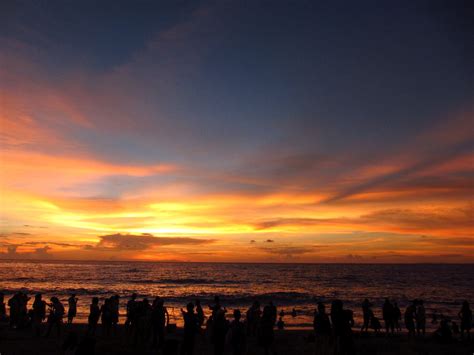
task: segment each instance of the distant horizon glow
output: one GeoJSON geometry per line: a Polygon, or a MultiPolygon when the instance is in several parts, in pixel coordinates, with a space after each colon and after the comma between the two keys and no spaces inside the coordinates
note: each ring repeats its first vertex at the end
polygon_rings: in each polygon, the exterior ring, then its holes
{"type": "Polygon", "coordinates": [[[181,261],[200,262],[404,263],[474,263],[474,89],[470,80],[472,49],[466,45],[473,25],[459,7],[446,8],[434,1],[414,9],[410,2],[400,5],[348,4],[343,8],[307,3],[242,4],[236,0],[218,4],[206,1],[198,5],[115,2],[64,4],[60,2],[13,1],[1,5],[0,55],[0,259],[181,261]]]}

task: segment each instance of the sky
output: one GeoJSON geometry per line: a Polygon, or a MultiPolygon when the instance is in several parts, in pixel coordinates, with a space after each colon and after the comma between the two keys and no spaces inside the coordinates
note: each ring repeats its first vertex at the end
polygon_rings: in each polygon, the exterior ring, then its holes
{"type": "Polygon", "coordinates": [[[241,262],[474,263],[474,28],[474,11],[467,1],[271,1],[135,1],[5,0],[0,5],[0,259],[70,259],[241,262]]]}

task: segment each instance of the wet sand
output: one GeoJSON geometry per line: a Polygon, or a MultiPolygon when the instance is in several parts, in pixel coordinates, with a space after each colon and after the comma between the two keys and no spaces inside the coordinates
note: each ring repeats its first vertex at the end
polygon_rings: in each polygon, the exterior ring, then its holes
{"type": "MultiPolygon", "coordinates": [[[[406,334],[399,334],[392,337],[387,337],[382,334],[372,334],[366,335],[354,333],[357,354],[395,354],[472,355],[474,351],[474,341],[461,341],[457,340],[451,344],[438,344],[429,333],[424,338],[414,339],[409,339],[406,334]]],[[[75,332],[80,336],[85,333],[86,324],[75,324],[73,325],[63,325],[63,332],[59,339],[53,331],[49,338],[39,337],[33,337],[31,329],[19,330],[11,330],[6,326],[2,326],[0,332],[0,355],[53,354],[62,354],[61,347],[69,332],[75,332]]],[[[152,349],[150,343],[134,346],[126,333],[124,326],[120,325],[116,334],[108,337],[102,336],[100,326],[97,331],[95,351],[96,354],[162,354],[152,349]]],[[[276,354],[296,355],[315,354],[315,343],[310,330],[275,330],[275,346],[276,354]]],[[[204,332],[197,337],[195,355],[213,354],[212,345],[204,332]]],[[[247,355],[264,354],[263,349],[259,346],[254,338],[249,338],[247,355]]],[[[167,339],[181,340],[182,329],[178,328],[177,330],[167,335],[167,339]]],[[[226,349],[226,354],[231,354],[230,349],[226,349]]],[[[319,350],[316,354],[322,354],[319,350]]]]}

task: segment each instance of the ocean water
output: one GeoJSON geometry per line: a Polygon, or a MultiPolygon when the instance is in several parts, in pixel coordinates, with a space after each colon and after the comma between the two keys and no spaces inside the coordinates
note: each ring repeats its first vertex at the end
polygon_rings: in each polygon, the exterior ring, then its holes
{"type": "MultiPolygon", "coordinates": [[[[237,308],[245,311],[256,298],[263,305],[271,300],[288,314],[283,318],[288,327],[310,327],[316,302],[321,301],[329,304],[335,298],[343,300],[346,307],[352,309],[357,323],[361,321],[361,301],[367,297],[374,304],[373,311],[379,316],[385,296],[395,300],[403,311],[411,300],[418,298],[425,301],[428,317],[434,312],[455,318],[463,300],[474,301],[474,265],[434,265],[418,264],[414,265],[348,264],[249,264],[227,263],[172,263],[118,262],[0,261],[0,292],[5,293],[7,300],[15,291],[22,290],[32,296],[37,292],[43,293],[45,297],[57,296],[66,304],[70,293],[75,293],[79,299],[77,321],[85,323],[91,298],[97,295],[101,300],[114,294],[121,295],[121,313],[125,312],[125,305],[131,293],[136,292],[140,298],[160,296],[164,298],[173,322],[181,325],[180,309],[188,302],[199,298],[204,306],[211,302],[214,295],[220,295],[223,304],[229,310],[237,308]],[[292,318],[289,314],[294,307],[297,311],[297,316],[292,318]]],[[[429,318],[427,324],[432,324],[429,318]]]]}

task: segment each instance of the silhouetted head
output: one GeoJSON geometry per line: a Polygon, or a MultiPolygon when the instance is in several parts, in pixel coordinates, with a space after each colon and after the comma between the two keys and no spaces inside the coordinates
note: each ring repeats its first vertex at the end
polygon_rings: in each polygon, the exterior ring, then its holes
{"type": "Polygon", "coordinates": [[[462,308],[467,310],[471,307],[470,306],[467,300],[465,300],[464,302],[463,300],[462,308]]]}
{"type": "Polygon", "coordinates": [[[325,312],[325,307],[324,303],[320,302],[318,302],[318,312],[324,314],[325,312]]]}
{"type": "Polygon", "coordinates": [[[73,292],[70,296],[73,298],[77,297],[76,296],[75,292],[74,294],[73,292]]]}
{"type": "Polygon", "coordinates": [[[215,305],[216,304],[220,304],[220,300],[219,296],[216,295],[214,298],[215,305]]]}
{"type": "Polygon", "coordinates": [[[93,297],[92,300],[92,304],[98,304],[99,300],[99,298],[97,297],[93,297]]]}
{"type": "Polygon", "coordinates": [[[197,306],[201,306],[199,305],[201,304],[199,299],[196,299],[195,301],[195,305],[197,306]]]}
{"type": "Polygon", "coordinates": [[[186,307],[188,312],[192,313],[193,311],[194,313],[194,304],[191,302],[189,302],[186,307]]]}
{"type": "Polygon", "coordinates": [[[131,299],[134,300],[137,298],[137,295],[138,294],[134,293],[131,295],[131,299]]]}
{"type": "Polygon", "coordinates": [[[241,318],[241,311],[239,309],[235,309],[233,312],[233,316],[236,321],[239,321],[241,318]]]}
{"type": "Polygon", "coordinates": [[[42,297],[42,294],[41,293],[37,293],[35,296],[35,300],[40,301],[41,301],[42,297]]]}
{"type": "Polygon", "coordinates": [[[59,303],[59,299],[56,297],[52,297],[51,300],[52,303],[59,303]]]}

